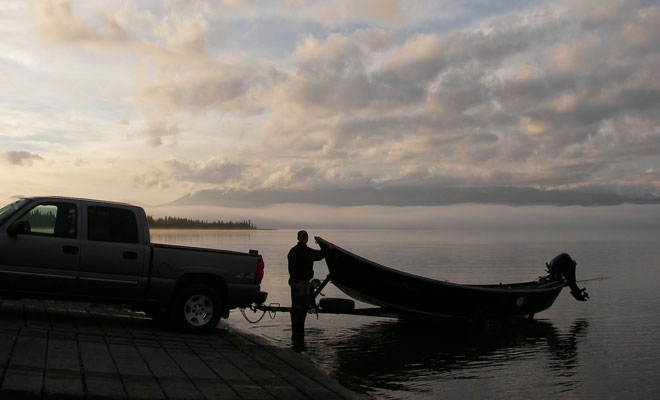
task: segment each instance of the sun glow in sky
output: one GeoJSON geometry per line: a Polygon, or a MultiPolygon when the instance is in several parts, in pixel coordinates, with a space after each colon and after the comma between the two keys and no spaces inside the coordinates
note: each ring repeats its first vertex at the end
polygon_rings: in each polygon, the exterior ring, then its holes
{"type": "Polygon", "coordinates": [[[183,1],[147,1],[5,0],[0,3],[0,199],[18,195],[69,195],[159,205],[204,189],[295,189],[377,187],[400,184],[429,185],[503,186],[566,189],[597,186],[632,189],[660,195],[660,7],[653,1],[604,0],[570,1],[399,1],[395,0],[183,1]]]}

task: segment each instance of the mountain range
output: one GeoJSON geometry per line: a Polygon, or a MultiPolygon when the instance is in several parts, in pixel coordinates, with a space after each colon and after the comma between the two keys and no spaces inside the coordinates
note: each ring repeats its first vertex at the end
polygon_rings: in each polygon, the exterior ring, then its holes
{"type": "Polygon", "coordinates": [[[373,187],[347,188],[328,188],[304,190],[292,189],[263,189],[253,190],[215,189],[203,190],[184,196],[166,205],[206,205],[245,208],[257,208],[275,204],[294,203],[301,203],[340,207],[345,206],[364,206],[368,205],[391,206],[439,206],[469,203],[478,204],[497,204],[515,206],[538,205],[573,206],[609,206],[625,204],[660,204],[660,197],[644,192],[625,192],[615,193],[602,188],[593,188],[574,190],[544,190],[526,187],[452,187],[431,185],[429,186],[394,186],[381,188],[373,187]]]}

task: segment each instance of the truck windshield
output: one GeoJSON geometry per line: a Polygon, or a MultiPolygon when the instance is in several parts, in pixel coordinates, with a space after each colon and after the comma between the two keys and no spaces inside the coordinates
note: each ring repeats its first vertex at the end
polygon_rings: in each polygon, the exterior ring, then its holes
{"type": "Polygon", "coordinates": [[[0,209],[0,225],[6,221],[9,218],[17,211],[22,208],[22,207],[31,200],[23,198],[16,201],[5,206],[0,209]]]}

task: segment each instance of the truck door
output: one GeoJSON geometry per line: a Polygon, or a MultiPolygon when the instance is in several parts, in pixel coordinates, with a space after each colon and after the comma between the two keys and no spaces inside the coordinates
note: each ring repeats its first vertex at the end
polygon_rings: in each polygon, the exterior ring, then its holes
{"type": "Polygon", "coordinates": [[[0,234],[0,286],[3,290],[27,293],[74,293],[76,288],[76,278],[78,271],[80,256],[79,217],[79,202],[55,201],[44,200],[35,204],[14,222],[21,222],[21,230],[10,235],[5,229],[0,234]]]}
{"type": "Polygon", "coordinates": [[[139,228],[136,212],[129,207],[98,205],[89,204],[84,207],[86,211],[85,238],[82,242],[82,249],[79,276],[79,290],[82,295],[93,297],[132,300],[144,297],[147,279],[146,248],[143,235],[139,228]]]}

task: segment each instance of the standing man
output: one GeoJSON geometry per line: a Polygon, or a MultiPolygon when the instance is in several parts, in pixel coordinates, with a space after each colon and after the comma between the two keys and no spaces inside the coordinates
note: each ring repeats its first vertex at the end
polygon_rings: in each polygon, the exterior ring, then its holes
{"type": "Polygon", "coordinates": [[[297,233],[298,244],[291,248],[288,254],[288,269],[290,277],[288,281],[291,288],[291,315],[292,333],[295,335],[304,335],[304,328],[307,311],[313,304],[312,294],[313,290],[312,286],[310,282],[314,275],[313,266],[314,261],[321,261],[325,256],[324,251],[312,249],[307,246],[308,239],[308,235],[306,231],[302,230],[297,233]]]}

